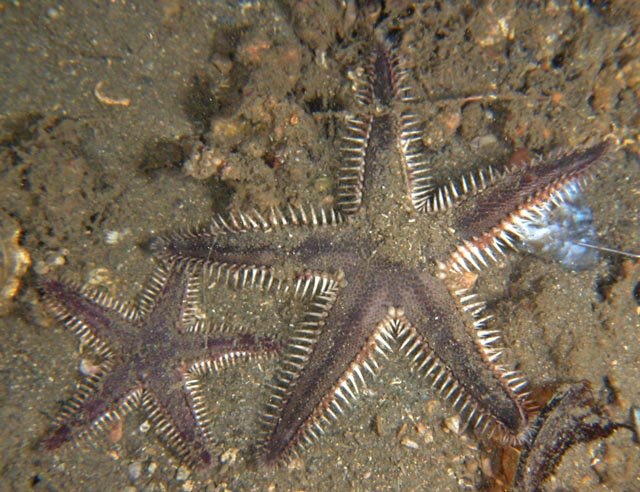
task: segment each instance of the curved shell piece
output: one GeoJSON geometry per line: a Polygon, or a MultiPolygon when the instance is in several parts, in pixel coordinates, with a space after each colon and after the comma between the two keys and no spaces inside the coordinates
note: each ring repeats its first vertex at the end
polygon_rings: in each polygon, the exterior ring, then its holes
{"type": "Polygon", "coordinates": [[[27,271],[31,263],[30,254],[19,243],[21,231],[19,224],[13,219],[6,214],[0,214],[0,316],[7,315],[11,310],[12,302],[20,286],[20,279],[27,271]]]}

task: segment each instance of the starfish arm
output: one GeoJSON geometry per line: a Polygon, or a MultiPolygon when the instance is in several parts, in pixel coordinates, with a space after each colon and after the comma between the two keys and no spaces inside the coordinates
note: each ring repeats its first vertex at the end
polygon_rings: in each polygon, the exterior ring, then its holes
{"type": "Polygon", "coordinates": [[[279,339],[268,336],[257,336],[251,333],[236,330],[232,333],[216,333],[204,324],[197,327],[189,333],[177,340],[175,344],[184,361],[184,373],[191,373],[200,377],[206,376],[222,370],[239,362],[255,359],[263,359],[278,355],[282,349],[282,344],[279,339]]]}
{"type": "Polygon", "coordinates": [[[74,395],[65,403],[44,441],[45,449],[54,450],[71,440],[79,440],[90,439],[93,435],[102,430],[107,426],[120,420],[139,403],[142,392],[139,384],[132,378],[130,373],[125,366],[120,366],[110,369],[111,363],[106,361],[95,374],[80,384],[74,395]]]}
{"type": "MultiPolygon", "coordinates": [[[[466,307],[459,304],[443,283],[425,275],[420,278],[409,271],[397,277],[403,280],[395,290],[400,293],[399,304],[404,308],[398,335],[401,350],[410,358],[414,367],[431,382],[432,386],[446,399],[471,427],[490,434],[496,431],[511,441],[516,442],[522,438],[528,426],[528,403],[517,385],[513,372],[507,373],[493,362],[499,351],[491,342],[499,337],[480,338],[477,333],[481,324],[468,315],[466,307]]],[[[468,304],[470,309],[478,311],[482,309],[481,303],[468,304]]]]}
{"type": "Polygon", "coordinates": [[[111,352],[111,343],[116,340],[126,340],[130,335],[130,325],[140,317],[137,310],[125,303],[113,300],[103,292],[88,288],[82,288],[51,279],[42,279],[40,285],[46,307],[54,316],[59,321],[78,337],[83,344],[92,348],[101,356],[109,356],[111,352]]]}
{"type": "Polygon", "coordinates": [[[284,212],[274,208],[264,215],[257,212],[245,213],[240,212],[218,217],[206,228],[200,230],[154,238],[150,245],[153,252],[162,258],[193,269],[201,268],[217,282],[222,281],[235,288],[256,287],[268,290],[274,287],[278,290],[282,285],[283,279],[275,275],[273,267],[282,263],[283,258],[299,256],[298,248],[292,240],[288,231],[292,228],[306,228],[310,237],[315,237],[318,242],[327,243],[331,242],[329,229],[342,223],[344,219],[342,214],[332,209],[300,208],[290,207],[284,212]]]}
{"type": "Polygon", "coordinates": [[[544,484],[553,473],[566,452],[575,444],[589,442],[596,439],[607,437],[626,424],[614,423],[596,401],[587,382],[583,381],[574,384],[565,390],[556,394],[543,408],[532,427],[529,439],[521,453],[512,486],[513,490],[519,492],[534,492],[544,489],[544,484]]]}
{"type": "Polygon", "coordinates": [[[380,162],[386,160],[382,154],[391,148],[399,154],[410,202],[416,210],[424,210],[432,198],[431,171],[427,161],[423,142],[423,130],[420,119],[410,106],[416,100],[414,89],[408,81],[410,72],[389,41],[378,39],[372,44],[371,59],[362,78],[356,84],[357,113],[347,117],[341,150],[343,157],[343,163],[338,176],[337,207],[346,215],[355,214],[361,207],[363,200],[381,183],[375,178],[380,171],[380,162]]]}
{"type": "Polygon", "coordinates": [[[192,466],[200,464],[207,465],[211,463],[211,457],[207,447],[207,435],[201,431],[193,411],[190,400],[184,390],[185,379],[182,371],[174,369],[172,374],[157,378],[149,378],[141,398],[141,405],[154,431],[161,441],[182,461],[192,466]]]}
{"type": "Polygon", "coordinates": [[[462,243],[451,256],[447,264],[448,270],[461,271],[479,270],[482,265],[487,263],[487,258],[494,259],[496,252],[501,253],[506,246],[514,247],[514,241],[522,236],[522,223],[544,214],[547,209],[563,202],[568,194],[581,186],[592,169],[603,160],[610,147],[609,141],[603,141],[591,147],[566,154],[558,154],[538,162],[532,162],[506,172],[500,179],[494,181],[470,200],[463,201],[456,207],[454,215],[454,227],[462,239],[462,243]]]}
{"type": "Polygon", "coordinates": [[[329,421],[328,417],[335,419],[358,391],[358,385],[363,383],[363,370],[373,373],[377,365],[372,353],[387,347],[385,337],[390,326],[384,292],[371,292],[371,278],[361,279],[350,281],[348,289],[340,292],[332,289],[316,296],[311,302],[312,308],[306,318],[293,335],[283,355],[282,366],[277,376],[273,394],[264,419],[267,433],[262,452],[264,462],[275,463],[288,457],[294,446],[311,442],[329,421]]]}
{"type": "Polygon", "coordinates": [[[429,196],[425,197],[425,202],[423,210],[427,212],[438,212],[446,210],[481,192],[502,177],[491,165],[489,167],[475,171],[470,172],[456,180],[451,178],[447,182],[436,184],[434,190],[429,196]]]}

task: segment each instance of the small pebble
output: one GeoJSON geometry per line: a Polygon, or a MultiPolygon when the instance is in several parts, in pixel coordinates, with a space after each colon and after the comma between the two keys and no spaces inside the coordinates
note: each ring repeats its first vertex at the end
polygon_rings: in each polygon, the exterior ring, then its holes
{"type": "Polygon", "coordinates": [[[327,176],[322,176],[315,181],[314,186],[315,190],[318,192],[322,193],[326,192],[331,189],[331,188],[333,184],[331,178],[327,176]]]}
{"type": "Polygon", "coordinates": [[[239,449],[237,448],[230,448],[221,454],[219,459],[222,464],[233,464],[236,462],[239,451],[239,449]]]}
{"type": "Polygon", "coordinates": [[[444,425],[447,430],[457,435],[462,434],[464,430],[459,416],[458,415],[454,415],[449,417],[444,420],[444,425]]]}
{"type": "Polygon", "coordinates": [[[493,145],[497,143],[497,139],[495,135],[491,134],[486,134],[472,139],[470,142],[470,147],[475,150],[478,150],[486,146],[493,145]]]}
{"type": "Polygon", "coordinates": [[[447,135],[453,134],[460,126],[462,119],[462,115],[459,109],[454,111],[448,112],[441,115],[441,119],[446,130],[447,135]]]}
{"type": "Polygon", "coordinates": [[[405,447],[410,449],[414,449],[414,450],[419,448],[419,446],[417,442],[411,439],[407,436],[403,436],[401,440],[401,444],[405,447]]]}
{"type": "Polygon", "coordinates": [[[47,9],[47,15],[50,19],[55,20],[59,19],[61,14],[59,10],[55,8],[51,7],[47,9]]]}
{"type": "Polygon", "coordinates": [[[177,481],[184,481],[190,476],[191,472],[191,470],[185,465],[181,465],[178,469],[176,473],[176,477],[175,477],[177,481]]]}
{"type": "Polygon", "coordinates": [[[139,461],[135,461],[130,464],[129,465],[127,471],[129,480],[133,482],[137,481],[140,478],[142,474],[142,463],[139,461]]]}

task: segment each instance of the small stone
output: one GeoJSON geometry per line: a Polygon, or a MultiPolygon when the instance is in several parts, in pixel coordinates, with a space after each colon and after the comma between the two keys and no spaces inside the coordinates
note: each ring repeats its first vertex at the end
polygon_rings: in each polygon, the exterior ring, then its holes
{"type": "Polygon", "coordinates": [[[48,17],[53,20],[55,20],[59,19],[61,15],[60,10],[57,9],[53,7],[49,7],[46,12],[47,16],[48,17]]]}
{"type": "Polygon", "coordinates": [[[193,480],[188,480],[183,484],[182,489],[185,492],[192,492],[194,489],[195,485],[193,480]]]}
{"type": "Polygon", "coordinates": [[[403,446],[410,449],[414,449],[414,450],[419,448],[419,446],[417,442],[411,439],[407,436],[403,436],[400,441],[403,446]]]}
{"type": "Polygon", "coordinates": [[[330,177],[326,176],[322,176],[315,181],[314,186],[315,190],[320,193],[322,193],[326,192],[332,188],[333,182],[330,177]]]}
{"type": "Polygon", "coordinates": [[[486,146],[495,145],[498,141],[496,136],[492,134],[486,134],[473,138],[470,142],[470,147],[475,150],[479,150],[486,146]]]}
{"type": "Polygon", "coordinates": [[[425,444],[432,444],[434,441],[434,437],[433,430],[430,429],[423,437],[423,442],[424,440],[425,444]]]}
{"type": "Polygon", "coordinates": [[[446,135],[452,135],[460,127],[462,119],[462,115],[459,109],[453,111],[447,112],[441,115],[441,120],[443,125],[446,130],[446,135]]]}
{"type": "Polygon", "coordinates": [[[62,266],[66,264],[66,256],[70,252],[65,248],[62,249],[48,252],[45,255],[45,260],[48,265],[55,267],[62,266]]]}
{"type": "Polygon", "coordinates": [[[182,481],[180,482],[187,480],[191,473],[191,470],[185,465],[181,465],[178,469],[175,477],[177,481],[182,481]]]}
{"type": "Polygon", "coordinates": [[[145,434],[150,430],[151,426],[150,422],[147,420],[146,419],[139,427],[139,431],[144,434],[145,434]]]}
{"type": "Polygon", "coordinates": [[[449,417],[444,420],[444,425],[445,429],[457,435],[461,435],[463,433],[464,429],[461,422],[459,415],[454,415],[449,417]]]}
{"type": "Polygon", "coordinates": [[[142,463],[139,461],[135,461],[130,463],[127,469],[128,478],[133,482],[137,481],[141,477],[142,473],[142,463]]]}
{"type": "Polygon", "coordinates": [[[162,17],[162,21],[164,25],[171,25],[171,23],[175,21],[175,19],[179,17],[182,10],[181,2],[178,0],[164,0],[159,3],[161,7],[163,16],[162,17]]]}
{"type": "Polygon", "coordinates": [[[424,443],[427,444],[431,444],[434,440],[434,436],[432,428],[423,423],[420,422],[415,426],[419,436],[421,436],[424,443]]]}
{"type": "Polygon", "coordinates": [[[224,464],[228,464],[230,465],[235,463],[239,452],[239,448],[229,448],[229,449],[222,453],[219,458],[221,463],[224,464]]]}

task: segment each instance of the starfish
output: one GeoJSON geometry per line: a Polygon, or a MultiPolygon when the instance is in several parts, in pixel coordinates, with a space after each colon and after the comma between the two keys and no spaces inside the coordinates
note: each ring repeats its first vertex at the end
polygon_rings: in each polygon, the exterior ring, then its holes
{"type": "Polygon", "coordinates": [[[372,59],[356,86],[356,111],[347,118],[343,152],[344,162],[339,172],[335,208],[297,207],[222,214],[202,229],[155,238],[152,247],[159,256],[192,267],[201,267],[212,283],[223,281],[238,289],[253,287],[291,292],[308,302],[307,312],[288,340],[264,418],[265,435],[261,449],[262,460],[269,465],[285,461],[314,440],[356,399],[370,372],[374,376],[379,370],[378,356],[395,349],[408,356],[413,368],[460,414],[464,423],[481,435],[495,436],[515,445],[525,441],[535,410],[524,376],[498,362],[501,356],[500,332],[469,279],[527,237],[528,225],[544,223],[550,213],[579,191],[589,171],[604,158],[610,145],[606,142],[569,153],[560,153],[499,171],[490,168],[439,184],[425,154],[419,117],[411,110],[417,99],[408,70],[389,41],[378,38],[372,42],[372,59]]]}
{"type": "Polygon", "coordinates": [[[587,382],[583,381],[572,385],[564,391],[559,392],[549,400],[532,425],[531,437],[522,450],[514,479],[513,489],[517,491],[532,492],[542,490],[543,483],[552,473],[567,450],[576,443],[588,442],[598,438],[607,437],[620,428],[629,427],[625,424],[611,421],[602,408],[596,401],[587,382]]]}
{"type": "Polygon", "coordinates": [[[150,285],[143,293],[138,307],[114,300],[100,291],[82,288],[51,279],[42,280],[41,285],[46,305],[56,318],[78,337],[83,344],[93,349],[102,361],[78,387],[61,411],[44,441],[44,448],[54,450],[71,440],[91,440],[97,431],[112,426],[137,407],[141,407],[158,436],[181,461],[191,466],[207,465],[212,460],[206,445],[210,439],[210,424],[202,390],[202,378],[239,361],[272,355],[279,350],[279,343],[271,338],[262,338],[246,333],[238,333],[233,336],[225,335],[223,327],[195,317],[195,303],[197,288],[192,274],[162,263],[152,275],[150,285]]]}

